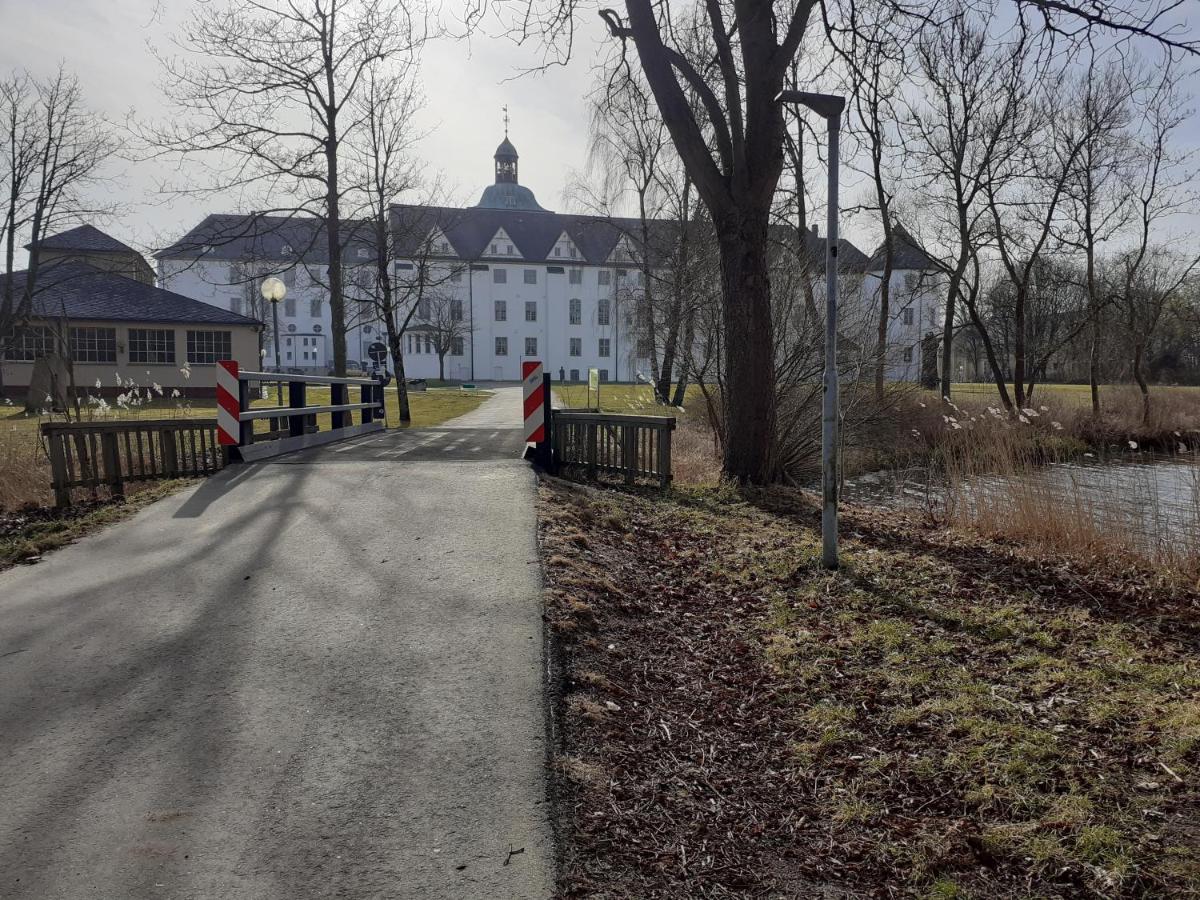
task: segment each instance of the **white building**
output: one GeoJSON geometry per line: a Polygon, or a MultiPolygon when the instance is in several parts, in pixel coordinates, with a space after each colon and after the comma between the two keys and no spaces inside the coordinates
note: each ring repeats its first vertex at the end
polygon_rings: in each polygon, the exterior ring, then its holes
{"type": "MultiPolygon", "coordinates": [[[[648,252],[653,267],[656,249],[640,247],[641,222],[637,219],[561,214],[544,209],[518,178],[518,152],[506,136],[494,154],[494,179],[475,206],[463,208],[395,205],[391,211],[393,281],[402,285],[420,271],[463,325],[444,358],[444,374],[451,381],[520,380],[522,360],[539,359],[556,378],[581,381],[594,366],[604,381],[633,381],[648,370],[648,348],[638,346],[634,324],[644,282],[639,260],[648,252]]],[[[325,371],[332,365],[331,322],[325,277],[328,261],[321,222],[314,218],[212,215],[158,256],[161,284],[175,292],[266,321],[266,366],[275,364],[270,312],[258,297],[260,280],[275,273],[288,284],[288,295],[280,310],[280,365],[284,370],[325,371]]],[[[358,303],[359,285],[375,283],[374,252],[363,222],[347,222],[342,263],[345,267],[348,366],[367,370],[380,361],[392,370],[385,334],[370,302],[358,303]]],[[[405,371],[409,378],[438,378],[439,361],[426,308],[419,308],[403,339],[405,371]]],[[[919,373],[919,336],[910,336],[908,304],[895,296],[896,341],[917,347],[912,362],[903,351],[893,376],[915,378],[919,373]]],[[[650,222],[651,242],[667,253],[677,223],[650,222]]],[[[865,256],[845,240],[842,258],[861,272],[865,256]]],[[[813,232],[810,251],[824,259],[823,242],[813,232]]],[[[872,298],[869,275],[860,300],[872,298]]],[[[899,268],[895,274],[903,291],[908,282],[899,268]]]]}
{"type": "MultiPolygon", "coordinates": [[[[463,334],[445,358],[445,376],[454,380],[519,380],[523,359],[541,359],[552,374],[574,380],[586,378],[588,367],[598,368],[602,380],[634,380],[640,368],[632,326],[643,279],[632,237],[641,231],[639,220],[554,213],[541,207],[529,189],[518,184],[517,151],[506,137],[495,153],[495,183],[486,188],[477,206],[463,208],[396,205],[392,211],[395,281],[402,284],[421,263],[441,271],[436,291],[451,297],[464,320],[463,334]]],[[[229,310],[256,314],[268,324],[266,366],[274,365],[270,312],[258,298],[258,286],[267,275],[278,274],[289,287],[280,314],[280,364],[284,369],[323,370],[332,365],[331,322],[324,276],[327,264],[320,222],[315,219],[213,215],[157,256],[162,284],[177,292],[229,310]]],[[[346,223],[347,356],[352,368],[370,368],[372,351],[386,353],[384,332],[369,303],[355,303],[356,285],[374,279],[373,252],[360,222],[346,223]]],[[[407,376],[436,378],[440,367],[419,310],[403,340],[407,376]]],[[[653,223],[658,231],[672,223],[653,223]]]]}
{"type": "MultiPolygon", "coordinates": [[[[892,267],[889,294],[888,339],[889,352],[886,364],[886,378],[891,381],[919,381],[922,370],[922,355],[926,347],[925,338],[930,335],[941,335],[946,286],[945,277],[915,239],[900,224],[893,225],[892,267]]],[[[881,285],[884,271],[885,251],[881,244],[866,265],[862,294],[866,307],[874,312],[877,322],[881,285]]]]}

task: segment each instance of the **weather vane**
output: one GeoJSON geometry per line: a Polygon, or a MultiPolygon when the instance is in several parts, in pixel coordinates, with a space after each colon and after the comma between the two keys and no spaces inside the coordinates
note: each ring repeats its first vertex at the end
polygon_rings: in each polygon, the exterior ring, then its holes
{"type": "Polygon", "coordinates": [[[503,120],[504,124],[505,136],[507,139],[508,135],[509,117],[507,104],[502,106],[503,114],[503,120]]]}

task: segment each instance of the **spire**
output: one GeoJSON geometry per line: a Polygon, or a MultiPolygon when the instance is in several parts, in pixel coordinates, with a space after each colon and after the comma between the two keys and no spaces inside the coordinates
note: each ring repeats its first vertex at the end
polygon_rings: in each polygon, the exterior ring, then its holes
{"type": "Polygon", "coordinates": [[[494,153],[495,169],[495,183],[518,183],[518,152],[508,137],[509,118],[507,105],[503,106],[504,114],[505,137],[494,153]]]}

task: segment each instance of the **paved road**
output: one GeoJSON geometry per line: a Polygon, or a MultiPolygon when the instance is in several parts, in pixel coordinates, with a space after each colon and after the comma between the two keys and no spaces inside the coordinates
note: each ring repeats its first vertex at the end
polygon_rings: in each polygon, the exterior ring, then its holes
{"type": "Polygon", "coordinates": [[[393,433],[225,472],[196,488],[155,504],[126,523],[0,577],[0,898],[543,898],[551,894],[553,858],[545,801],[540,608],[531,472],[519,460],[520,388],[506,388],[458,427],[393,433]]]}

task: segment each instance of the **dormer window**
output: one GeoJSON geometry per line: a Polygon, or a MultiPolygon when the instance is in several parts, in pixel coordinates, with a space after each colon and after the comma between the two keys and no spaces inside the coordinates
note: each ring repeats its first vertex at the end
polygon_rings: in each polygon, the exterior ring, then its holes
{"type": "Polygon", "coordinates": [[[292,255],[292,248],[290,244],[283,244],[281,248],[281,254],[284,256],[288,256],[292,255]]]}
{"type": "Polygon", "coordinates": [[[498,254],[497,244],[493,242],[490,246],[490,254],[494,255],[498,254]]]}
{"type": "Polygon", "coordinates": [[[506,247],[506,251],[505,251],[507,255],[513,255],[514,251],[514,248],[512,244],[507,244],[506,247]]]}
{"type": "Polygon", "coordinates": [[[360,259],[365,259],[369,258],[369,250],[366,248],[358,248],[357,253],[357,257],[360,259]]]}
{"type": "Polygon", "coordinates": [[[560,257],[562,248],[560,246],[556,246],[554,249],[554,256],[556,257],[560,257]]]}

